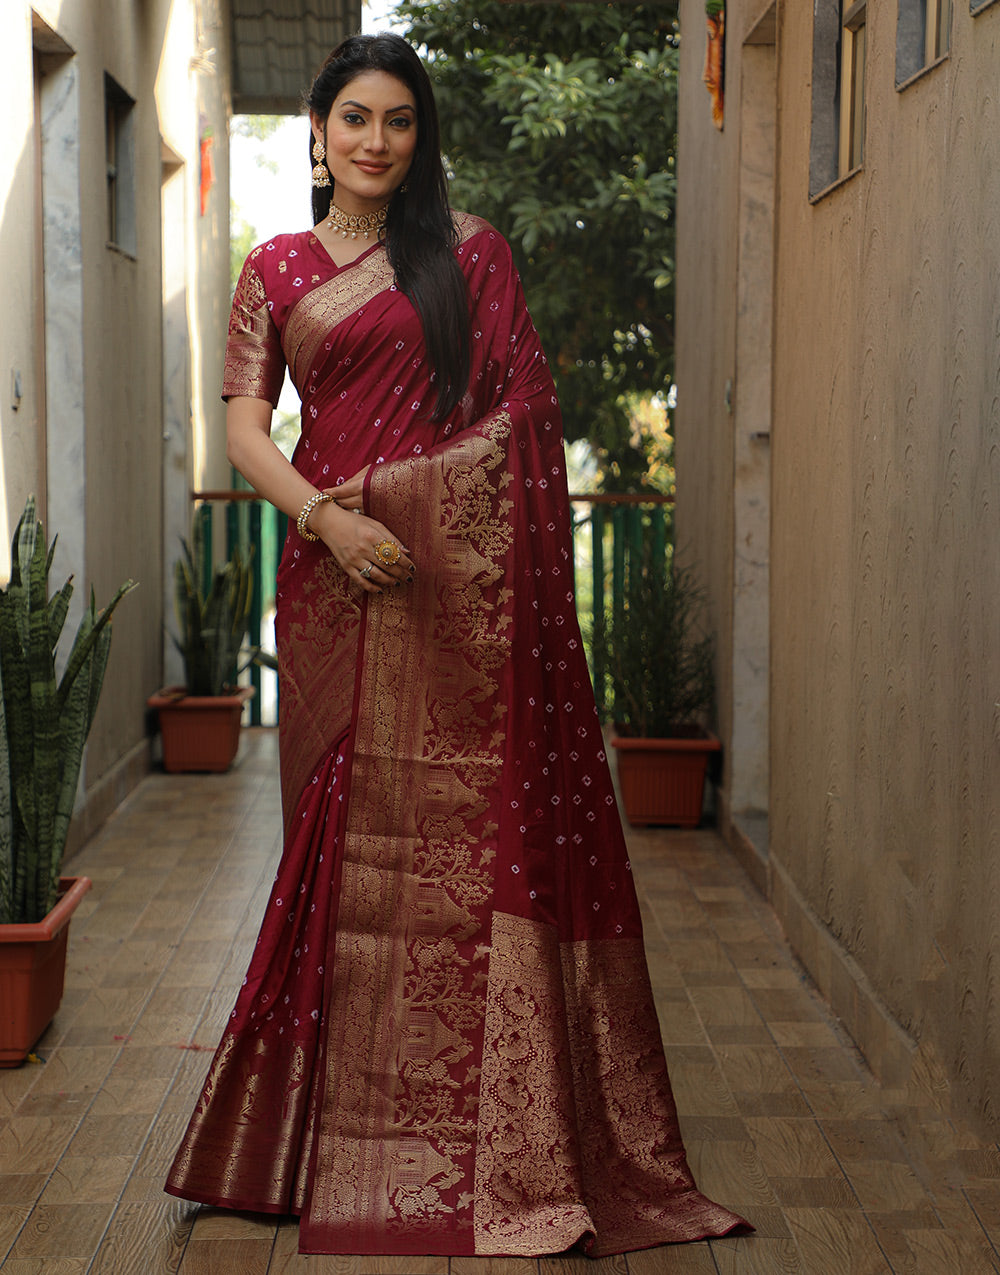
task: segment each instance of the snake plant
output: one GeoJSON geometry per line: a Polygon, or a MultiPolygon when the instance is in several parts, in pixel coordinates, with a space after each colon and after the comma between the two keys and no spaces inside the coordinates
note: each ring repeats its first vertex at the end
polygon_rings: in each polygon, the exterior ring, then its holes
{"type": "Polygon", "coordinates": [[[74,803],[84,747],[97,708],[110,648],[112,612],[134,583],[123,583],[108,606],[98,612],[93,593],[81,620],[61,677],[57,678],[55,658],[73,590],[71,578],[50,599],[48,580],[56,544],[47,547],[33,496],[29,497],[13,538],[10,582],[0,592],[0,923],[38,921],[56,904],[61,865],[74,803]]]}
{"type": "Polygon", "coordinates": [[[704,628],[704,599],[692,569],[675,563],[653,563],[646,554],[644,560],[630,564],[623,603],[608,613],[603,629],[595,629],[592,637],[596,659],[607,671],[613,695],[614,715],[624,734],[645,737],[669,737],[694,724],[704,725],[714,706],[714,640],[704,628]]]}
{"type": "Polygon", "coordinates": [[[184,661],[187,693],[197,696],[223,695],[229,683],[235,680],[238,655],[247,632],[253,585],[251,567],[252,549],[245,559],[237,547],[224,565],[216,569],[207,594],[201,586],[199,565],[202,560],[202,524],[196,519],[192,544],[182,539],[183,554],[174,564],[174,605],[180,636],[173,639],[184,661]]]}

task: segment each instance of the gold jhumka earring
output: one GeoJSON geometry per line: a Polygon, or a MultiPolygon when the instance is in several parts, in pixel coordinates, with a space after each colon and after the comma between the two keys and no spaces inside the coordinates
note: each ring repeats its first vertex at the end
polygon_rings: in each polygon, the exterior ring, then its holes
{"type": "Polygon", "coordinates": [[[330,175],[324,162],[326,153],[324,141],[320,138],[316,138],[312,150],[313,157],[316,162],[312,172],[312,186],[318,188],[330,187],[330,175]]]}

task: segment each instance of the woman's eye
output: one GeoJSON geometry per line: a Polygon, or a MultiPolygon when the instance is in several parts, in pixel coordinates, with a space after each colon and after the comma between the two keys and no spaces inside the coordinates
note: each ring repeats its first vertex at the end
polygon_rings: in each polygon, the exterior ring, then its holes
{"type": "Polygon", "coordinates": [[[364,119],[358,112],[349,112],[343,116],[344,122],[350,124],[364,123],[364,119]]]}
{"type": "Polygon", "coordinates": [[[412,122],[409,116],[403,116],[392,119],[390,122],[393,127],[402,128],[406,128],[410,126],[412,122]]]}

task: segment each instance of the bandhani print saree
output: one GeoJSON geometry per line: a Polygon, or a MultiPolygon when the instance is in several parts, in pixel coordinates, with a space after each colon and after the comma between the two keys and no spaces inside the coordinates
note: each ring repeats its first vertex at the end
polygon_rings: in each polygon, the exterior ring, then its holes
{"type": "Polygon", "coordinates": [[[278,237],[250,254],[234,298],[224,392],[276,401],[286,363],[303,400],[303,431],[293,463],[320,489],[368,467],[365,510],[390,528],[418,564],[414,584],[367,596],[350,584],[322,544],[305,544],[291,526],[279,573],[277,630],[282,691],[280,735],[285,846],[251,965],[169,1178],[169,1192],[213,1205],[300,1216],[300,1249],[307,1253],[541,1255],[579,1246],[594,1256],[729,1233],[743,1220],[699,1194],[686,1164],[644,958],[640,918],[576,619],[560,418],[551,379],[504,239],[483,221],[461,214],[458,257],[469,286],[473,344],[469,394],[448,421],[429,421],[434,395],[416,312],[396,287],[380,244],[346,268],[336,268],[312,233],[278,237]]]}

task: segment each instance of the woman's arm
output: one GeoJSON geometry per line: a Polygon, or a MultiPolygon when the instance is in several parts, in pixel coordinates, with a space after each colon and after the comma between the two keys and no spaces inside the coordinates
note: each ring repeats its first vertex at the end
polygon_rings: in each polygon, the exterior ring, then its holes
{"type": "MultiPolygon", "coordinates": [[[[270,438],[272,407],[269,402],[257,398],[234,396],[227,403],[227,456],[230,462],[250,483],[257,493],[294,519],[317,489],[293,467],[270,438]]],[[[340,507],[334,500],[315,507],[308,518],[308,528],[321,538],[343,570],[367,592],[381,592],[381,587],[402,583],[412,574],[413,564],[404,546],[397,562],[391,566],[373,566],[369,578],[360,576],[361,569],[377,562],[373,548],[383,540],[394,540],[393,533],[380,522],[340,507]]]]}

